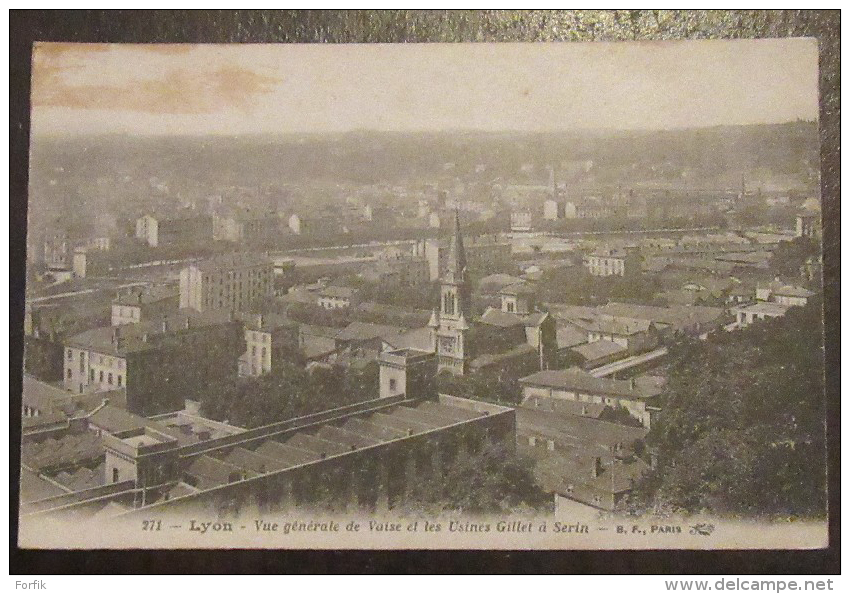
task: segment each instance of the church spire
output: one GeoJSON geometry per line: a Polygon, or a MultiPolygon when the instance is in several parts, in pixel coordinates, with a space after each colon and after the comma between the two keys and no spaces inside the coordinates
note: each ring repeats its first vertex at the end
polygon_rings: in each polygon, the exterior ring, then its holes
{"type": "Polygon", "coordinates": [[[454,276],[455,280],[461,281],[465,276],[467,266],[466,257],[460,225],[459,212],[455,209],[455,226],[454,233],[451,240],[448,264],[448,272],[454,276]]]}

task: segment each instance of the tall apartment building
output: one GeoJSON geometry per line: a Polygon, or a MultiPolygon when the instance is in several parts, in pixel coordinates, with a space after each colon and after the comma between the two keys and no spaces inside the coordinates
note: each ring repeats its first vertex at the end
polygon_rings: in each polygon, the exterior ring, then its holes
{"type": "Polygon", "coordinates": [[[274,292],[273,274],[274,270],[273,263],[267,258],[249,254],[233,254],[222,256],[191,265],[181,270],[180,277],[180,307],[193,309],[200,312],[214,310],[238,311],[248,309],[251,304],[262,298],[273,296],[274,292]]]}

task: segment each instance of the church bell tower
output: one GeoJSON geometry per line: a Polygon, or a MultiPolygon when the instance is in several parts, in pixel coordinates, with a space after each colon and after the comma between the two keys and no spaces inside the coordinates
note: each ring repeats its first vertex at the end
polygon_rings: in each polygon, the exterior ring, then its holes
{"type": "Polygon", "coordinates": [[[454,233],[451,239],[446,272],[441,280],[441,289],[439,309],[434,311],[429,322],[432,336],[432,342],[438,357],[438,372],[447,370],[456,375],[463,375],[469,372],[470,350],[467,341],[467,332],[469,328],[467,321],[471,315],[471,293],[467,276],[467,264],[458,214],[456,211],[454,233]]]}

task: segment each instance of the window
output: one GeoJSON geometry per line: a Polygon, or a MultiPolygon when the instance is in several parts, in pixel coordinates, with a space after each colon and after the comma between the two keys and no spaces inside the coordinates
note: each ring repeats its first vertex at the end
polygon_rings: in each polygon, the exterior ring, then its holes
{"type": "Polygon", "coordinates": [[[117,468],[113,468],[112,471],[112,483],[117,483],[119,480],[119,469],[117,468]]]}
{"type": "Polygon", "coordinates": [[[252,345],[252,355],[256,355],[256,345],[252,345]]]}
{"type": "Polygon", "coordinates": [[[99,382],[102,383],[103,383],[104,379],[104,372],[101,370],[99,373],[99,382]]]}
{"type": "Polygon", "coordinates": [[[67,378],[70,379],[71,379],[72,375],[72,369],[69,367],[67,370],[67,378]]]}
{"type": "Polygon", "coordinates": [[[390,391],[394,391],[396,390],[397,382],[395,378],[391,378],[390,380],[389,378],[389,387],[390,391]]]}
{"type": "Polygon", "coordinates": [[[266,349],[264,346],[262,349],[261,355],[264,359],[266,355],[266,349]]]}
{"type": "Polygon", "coordinates": [[[111,385],[113,384],[113,375],[114,374],[110,373],[108,375],[108,384],[111,385]]]}
{"type": "Polygon", "coordinates": [[[513,313],[515,309],[514,304],[513,302],[508,302],[507,305],[507,310],[508,312],[513,313]]]}
{"type": "Polygon", "coordinates": [[[117,375],[117,386],[120,387],[122,386],[122,377],[119,373],[119,375],[117,375]]]}
{"type": "Polygon", "coordinates": [[[68,349],[67,352],[67,359],[70,360],[68,361],[73,360],[73,351],[70,349],[68,349]]]}
{"type": "Polygon", "coordinates": [[[94,369],[90,369],[89,372],[89,381],[92,382],[94,381],[95,377],[95,371],[94,369]]]}

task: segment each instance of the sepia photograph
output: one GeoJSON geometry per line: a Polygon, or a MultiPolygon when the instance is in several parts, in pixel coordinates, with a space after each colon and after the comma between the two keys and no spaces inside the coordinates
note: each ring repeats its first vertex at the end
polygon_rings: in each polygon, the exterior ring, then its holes
{"type": "Polygon", "coordinates": [[[18,545],[24,549],[416,549],[537,550],[584,549],[820,549],[828,546],[828,513],[818,39],[777,38],[573,43],[175,44],[36,42],[32,54],[20,468],[18,545]]]}

